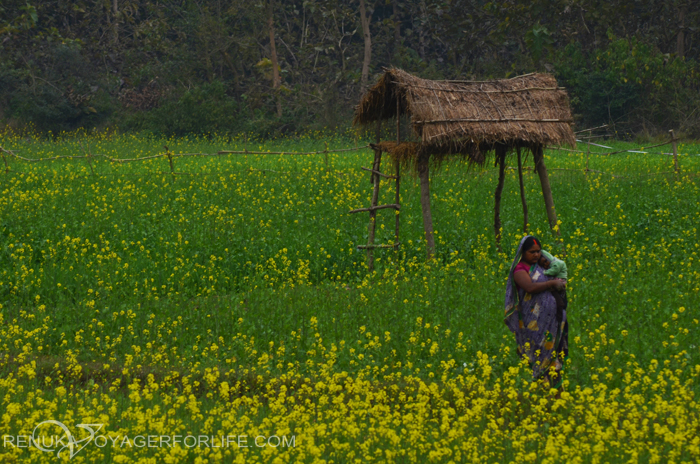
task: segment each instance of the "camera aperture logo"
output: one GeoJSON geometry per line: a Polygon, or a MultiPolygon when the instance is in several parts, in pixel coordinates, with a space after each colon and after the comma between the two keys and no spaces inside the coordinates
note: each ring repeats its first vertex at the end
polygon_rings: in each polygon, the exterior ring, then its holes
{"type": "Polygon", "coordinates": [[[3,448],[29,448],[33,447],[45,452],[53,454],[58,458],[71,459],[91,443],[98,448],[103,448],[107,446],[123,448],[128,447],[142,448],[179,447],[192,448],[196,447],[217,448],[227,448],[234,447],[241,448],[258,447],[281,448],[296,447],[296,435],[276,435],[265,436],[231,435],[140,435],[131,437],[127,435],[97,435],[103,428],[104,424],[77,424],[78,431],[74,434],[64,423],[56,420],[46,420],[36,425],[31,435],[2,435],[3,448]]]}
{"type": "Polygon", "coordinates": [[[102,428],[103,424],[78,424],[76,427],[87,431],[89,435],[83,438],[77,439],[66,425],[59,421],[53,420],[46,420],[36,425],[31,436],[28,437],[29,445],[33,446],[42,451],[54,454],[60,458],[68,452],[70,460],[94,439],[95,435],[102,428]],[[57,435],[57,427],[60,431],[57,435]]]}

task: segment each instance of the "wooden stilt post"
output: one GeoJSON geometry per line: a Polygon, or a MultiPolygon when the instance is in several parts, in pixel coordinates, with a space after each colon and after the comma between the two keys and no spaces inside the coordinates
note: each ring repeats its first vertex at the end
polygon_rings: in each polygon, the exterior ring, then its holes
{"type": "MultiPolygon", "coordinates": [[[[400,165],[397,158],[395,160],[395,175],[396,179],[395,188],[395,204],[400,205],[400,165]]],[[[398,255],[399,237],[400,215],[400,210],[395,210],[395,238],[394,243],[396,252],[398,255]]],[[[397,94],[397,147],[401,142],[400,117],[400,99],[397,94]]]]}
{"type": "Polygon", "coordinates": [[[529,220],[528,215],[528,210],[526,198],[525,193],[523,177],[522,168],[522,164],[520,147],[518,146],[516,147],[517,153],[518,171],[519,179],[520,194],[522,203],[523,211],[523,232],[527,234],[528,230],[528,224],[529,220]]]}
{"type": "MultiPolygon", "coordinates": [[[[381,120],[377,121],[376,131],[376,135],[375,140],[376,138],[376,144],[379,144],[381,139],[381,120]]],[[[370,179],[370,184],[374,184],[375,180],[375,177],[379,177],[375,174],[371,172],[370,179]]]]}
{"type": "Polygon", "coordinates": [[[547,171],[544,161],[543,146],[541,145],[536,145],[533,149],[533,151],[535,166],[539,176],[544,200],[548,219],[551,228],[557,236],[561,236],[557,222],[557,218],[547,171]]]}
{"type": "Polygon", "coordinates": [[[426,252],[428,260],[433,260],[435,253],[435,246],[430,201],[429,165],[429,155],[422,155],[418,161],[418,172],[420,183],[420,195],[426,243],[426,252]]]}
{"type": "Polygon", "coordinates": [[[495,201],[494,210],[494,228],[497,247],[501,252],[500,242],[501,240],[501,228],[500,211],[502,192],[504,184],[505,174],[505,168],[506,146],[498,143],[495,147],[496,164],[498,165],[499,171],[498,183],[496,188],[494,197],[495,201]]]}
{"type": "Polygon", "coordinates": [[[677,175],[680,177],[680,168],[678,160],[677,142],[676,141],[675,135],[673,130],[669,130],[672,140],[672,148],[674,164],[674,169],[677,175]]]}

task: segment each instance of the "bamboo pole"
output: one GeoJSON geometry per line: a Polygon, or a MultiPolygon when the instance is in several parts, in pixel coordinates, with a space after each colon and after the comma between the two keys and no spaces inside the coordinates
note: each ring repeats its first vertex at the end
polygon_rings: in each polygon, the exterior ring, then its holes
{"type": "Polygon", "coordinates": [[[516,122],[540,122],[563,123],[570,123],[574,121],[571,119],[546,119],[524,118],[508,118],[498,119],[494,118],[486,119],[457,118],[455,119],[442,119],[419,121],[414,121],[413,124],[416,125],[439,124],[444,123],[471,122],[493,123],[516,122]]]}
{"type": "MultiPolygon", "coordinates": [[[[397,160],[395,163],[395,177],[396,181],[395,186],[395,204],[400,206],[400,164],[397,160]]],[[[395,238],[394,242],[396,246],[395,250],[398,254],[400,220],[400,212],[398,208],[395,212],[395,238]]],[[[397,93],[397,147],[401,142],[400,117],[400,100],[397,93]]]]}
{"type": "MultiPolygon", "coordinates": [[[[381,120],[377,120],[375,139],[376,137],[376,144],[380,144],[381,134],[381,120]]],[[[376,175],[373,172],[370,177],[370,184],[374,184],[376,175]]],[[[378,171],[378,169],[374,169],[372,170],[378,171]]]]}
{"type": "Polygon", "coordinates": [[[527,234],[529,220],[528,215],[528,210],[527,203],[525,195],[524,183],[523,178],[523,173],[520,146],[516,147],[517,154],[518,170],[519,180],[520,194],[522,203],[523,211],[523,232],[527,234]]]}
{"type": "Polygon", "coordinates": [[[543,145],[538,145],[534,147],[533,151],[535,166],[539,176],[544,200],[548,219],[551,228],[557,236],[561,236],[557,222],[557,217],[546,167],[544,162],[543,145]]]}
{"type": "MultiPolygon", "coordinates": [[[[518,89],[500,90],[472,90],[464,89],[444,88],[411,84],[410,88],[420,88],[439,92],[462,93],[489,94],[491,93],[498,94],[514,93],[530,91],[551,91],[566,90],[566,87],[531,87],[518,89]]],[[[392,80],[391,84],[400,84],[400,83],[392,80]]]]}
{"type": "Polygon", "coordinates": [[[494,210],[494,227],[496,243],[500,252],[501,230],[500,210],[501,204],[501,200],[505,177],[505,165],[506,147],[498,143],[495,147],[496,160],[499,170],[498,184],[497,185],[494,196],[495,201],[494,210]]]}

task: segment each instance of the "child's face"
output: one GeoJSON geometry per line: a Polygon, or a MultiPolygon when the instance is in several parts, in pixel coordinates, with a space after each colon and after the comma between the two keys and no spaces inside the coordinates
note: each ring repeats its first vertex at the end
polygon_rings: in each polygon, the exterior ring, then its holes
{"type": "Polygon", "coordinates": [[[539,265],[545,269],[549,269],[550,263],[544,256],[541,256],[538,262],[539,265]]]}

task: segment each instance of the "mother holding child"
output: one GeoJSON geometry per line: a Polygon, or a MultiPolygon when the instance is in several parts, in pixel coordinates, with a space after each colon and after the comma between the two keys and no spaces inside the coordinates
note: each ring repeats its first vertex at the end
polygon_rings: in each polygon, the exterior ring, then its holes
{"type": "Polygon", "coordinates": [[[534,381],[541,378],[547,381],[552,388],[559,388],[562,380],[561,372],[568,354],[568,324],[566,314],[567,299],[565,290],[567,273],[564,262],[543,251],[539,239],[528,235],[521,240],[508,276],[505,301],[505,323],[515,335],[518,355],[527,358],[532,368],[534,381]]]}

